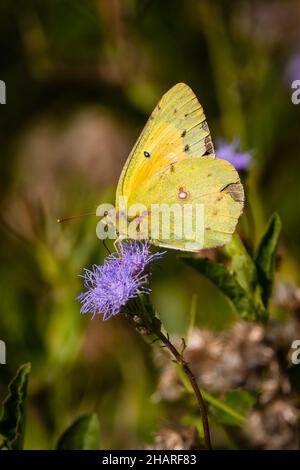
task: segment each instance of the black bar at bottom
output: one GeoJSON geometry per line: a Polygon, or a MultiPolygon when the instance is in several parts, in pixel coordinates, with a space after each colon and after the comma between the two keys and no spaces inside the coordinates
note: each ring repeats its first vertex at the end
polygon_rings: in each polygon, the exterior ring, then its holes
{"type": "Polygon", "coordinates": [[[150,467],[154,465],[170,466],[175,467],[182,465],[197,468],[209,468],[204,465],[219,465],[229,464],[231,469],[236,468],[241,469],[245,464],[248,466],[259,464],[259,468],[286,468],[289,463],[298,460],[299,454],[295,451],[258,451],[254,450],[246,451],[225,451],[221,450],[211,451],[142,451],[138,450],[126,451],[105,451],[0,451],[0,469],[4,469],[6,464],[25,465],[31,465],[34,469],[36,464],[41,468],[53,468],[57,463],[68,466],[74,465],[76,466],[81,465],[89,469],[108,466],[121,466],[134,469],[147,465],[150,467]]]}

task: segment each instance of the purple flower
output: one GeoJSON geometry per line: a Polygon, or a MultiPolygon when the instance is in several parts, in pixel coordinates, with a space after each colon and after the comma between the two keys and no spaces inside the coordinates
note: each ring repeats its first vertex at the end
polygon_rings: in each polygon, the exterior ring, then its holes
{"type": "Polygon", "coordinates": [[[240,144],[240,140],[236,136],[231,143],[229,143],[222,139],[219,140],[217,144],[216,157],[226,160],[229,162],[239,171],[248,169],[250,165],[252,157],[252,152],[242,152],[239,150],[240,144]]]}
{"type": "Polygon", "coordinates": [[[147,286],[149,275],[144,273],[145,269],[152,260],[162,257],[163,253],[149,254],[149,243],[134,241],[130,243],[121,243],[117,252],[108,256],[102,266],[93,265],[92,270],[84,269],[84,285],[87,290],[76,298],[82,304],[81,313],[91,313],[93,319],[96,314],[103,314],[103,321],[118,314],[130,299],[137,297],[138,293],[145,294],[149,294],[151,290],[147,286]]]}
{"type": "Polygon", "coordinates": [[[155,259],[161,258],[165,252],[150,254],[150,245],[148,241],[143,242],[139,241],[133,241],[129,243],[124,242],[120,244],[119,250],[115,253],[111,254],[107,259],[109,261],[117,261],[121,262],[126,265],[126,269],[133,275],[136,275],[140,273],[144,272],[145,268],[155,259]]]}
{"type": "Polygon", "coordinates": [[[291,58],[288,63],[286,67],[284,77],[289,87],[296,80],[300,80],[300,52],[296,52],[291,58]]]}

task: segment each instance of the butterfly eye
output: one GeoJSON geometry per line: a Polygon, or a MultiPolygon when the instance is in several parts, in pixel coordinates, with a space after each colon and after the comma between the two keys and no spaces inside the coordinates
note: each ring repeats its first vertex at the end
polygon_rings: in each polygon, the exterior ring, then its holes
{"type": "Polygon", "coordinates": [[[150,156],[151,156],[149,152],[145,151],[144,150],[144,155],[146,158],[150,158],[150,156]]]}

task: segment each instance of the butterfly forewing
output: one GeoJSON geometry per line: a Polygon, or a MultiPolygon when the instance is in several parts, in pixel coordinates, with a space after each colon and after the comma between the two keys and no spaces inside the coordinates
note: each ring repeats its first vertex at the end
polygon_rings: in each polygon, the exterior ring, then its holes
{"type": "Polygon", "coordinates": [[[153,174],[172,171],[172,166],[177,162],[188,158],[206,156],[215,157],[213,146],[203,109],[193,91],[186,84],[180,83],[169,90],[161,99],[155,108],[126,162],[119,181],[117,192],[117,200],[119,195],[125,195],[130,199],[136,192],[140,185],[153,174]]]}

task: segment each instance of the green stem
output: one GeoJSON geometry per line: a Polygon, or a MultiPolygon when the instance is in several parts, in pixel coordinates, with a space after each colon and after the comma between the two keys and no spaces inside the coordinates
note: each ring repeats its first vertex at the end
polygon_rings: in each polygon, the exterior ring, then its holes
{"type": "Polygon", "coordinates": [[[192,388],[197,399],[203,426],[204,441],[206,449],[211,450],[211,444],[210,433],[208,419],[204,400],[194,375],[189,367],[188,363],[184,360],[183,356],[170,341],[168,337],[163,334],[161,330],[161,321],[155,316],[155,311],[148,297],[140,294],[139,297],[131,301],[130,308],[127,307],[127,314],[135,323],[138,331],[143,332],[160,340],[170,352],[179,366],[180,366],[189,381],[192,388]]]}

